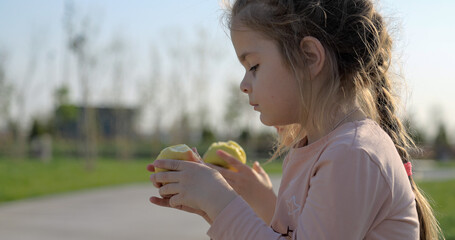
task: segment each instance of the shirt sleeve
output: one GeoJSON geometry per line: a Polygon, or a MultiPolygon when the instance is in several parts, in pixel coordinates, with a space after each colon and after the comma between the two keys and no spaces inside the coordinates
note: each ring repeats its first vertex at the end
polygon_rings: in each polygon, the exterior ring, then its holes
{"type": "Polygon", "coordinates": [[[379,165],[362,149],[338,148],[334,148],[323,153],[320,158],[315,168],[315,171],[311,180],[307,198],[304,207],[300,216],[297,229],[294,233],[294,239],[363,239],[380,211],[387,211],[387,200],[390,196],[391,192],[390,188],[383,175],[379,165]]]}
{"type": "Polygon", "coordinates": [[[213,240],[235,239],[242,240],[261,240],[294,239],[305,240],[344,239],[363,239],[379,211],[384,209],[384,204],[390,193],[390,189],[379,168],[365,151],[359,149],[349,150],[336,148],[323,152],[317,164],[316,169],[310,183],[310,188],[302,211],[297,220],[297,227],[291,237],[285,237],[275,231],[264,223],[241,197],[234,199],[217,217],[207,233],[213,240]]]}
{"type": "Polygon", "coordinates": [[[249,205],[239,196],[225,207],[212,224],[207,234],[212,240],[229,240],[236,239],[240,240],[244,239],[253,240],[272,240],[286,239],[278,233],[274,232],[272,228],[266,225],[264,221],[258,217],[249,205]]]}

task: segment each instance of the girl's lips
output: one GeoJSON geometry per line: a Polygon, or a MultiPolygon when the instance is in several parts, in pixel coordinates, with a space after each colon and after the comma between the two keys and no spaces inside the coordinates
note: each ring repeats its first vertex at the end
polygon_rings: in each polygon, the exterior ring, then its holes
{"type": "Polygon", "coordinates": [[[251,104],[250,102],[250,105],[254,107],[254,110],[258,110],[257,109],[259,105],[257,104],[251,104]]]}

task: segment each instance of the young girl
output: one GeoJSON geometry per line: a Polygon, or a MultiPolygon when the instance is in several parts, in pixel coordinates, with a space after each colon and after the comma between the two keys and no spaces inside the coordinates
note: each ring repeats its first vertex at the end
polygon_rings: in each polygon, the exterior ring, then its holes
{"type": "MultiPolygon", "coordinates": [[[[151,177],[162,198],[152,197],[150,201],[161,206],[168,206],[199,214],[212,225],[207,234],[213,239],[418,239],[438,239],[440,230],[429,205],[413,181],[407,149],[414,146],[396,115],[396,106],[389,71],[392,41],[382,18],[369,0],[237,0],[229,10],[228,20],[233,44],[239,60],[247,70],[239,88],[249,96],[250,103],[260,114],[261,122],[268,126],[276,126],[279,131],[278,147],[274,157],[286,151],[280,188],[277,198],[271,191],[270,182],[256,165],[254,173],[241,184],[232,180],[241,173],[218,171],[198,161],[157,160],[149,169],[157,167],[175,171],[155,173],[151,177]],[[253,191],[240,191],[240,185],[252,186],[253,191]]],[[[236,161],[221,151],[220,156],[231,162],[236,161]]]]}

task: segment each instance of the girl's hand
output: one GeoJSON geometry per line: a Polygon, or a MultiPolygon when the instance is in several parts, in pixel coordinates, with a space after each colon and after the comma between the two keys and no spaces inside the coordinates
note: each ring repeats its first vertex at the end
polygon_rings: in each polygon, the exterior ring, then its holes
{"type": "Polygon", "coordinates": [[[172,171],[151,174],[151,180],[155,186],[159,188],[159,192],[162,198],[152,197],[150,202],[162,206],[167,206],[198,214],[204,217],[210,224],[216,217],[237,195],[222,176],[215,170],[200,162],[194,155],[192,161],[170,160],[157,160],[148,168],[151,169],[157,167],[170,170],[172,171]],[[162,185],[163,182],[168,184],[162,185]]]}
{"type": "Polygon", "coordinates": [[[220,150],[216,153],[226,161],[226,162],[237,170],[236,172],[224,168],[209,164],[209,166],[217,170],[226,180],[229,184],[254,210],[268,225],[271,222],[274,212],[277,197],[274,192],[270,178],[257,161],[254,163],[252,168],[241,162],[224,151],[220,150]]]}
{"type": "MultiPolygon", "coordinates": [[[[198,148],[193,147],[192,150],[193,151],[188,161],[191,161],[200,163],[205,164],[198,152],[197,149],[198,148]]],[[[150,172],[154,173],[155,172],[155,168],[153,164],[148,164],[147,166],[147,170],[150,172]]],[[[160,183],[154,183],[154,186],[157,188],[159,188],[164,184],[160,183]]],[[[162,205],[158,204],[156,205],[160,205],[160,206],[162,205]]],[[[162,196],[165,197],[167,196],[162,196]]]]}
{"type": "MultiPolygon", "coordinates": [[[[182,210],[190,213],[194,213],[199,215],[205,219],[209,224],[212,224],[213,220],[211,220],[207,214],[204,211],[184,206],[177,206],[176,209],[182,210]]],[[[157,197],[152,196],[150,199],[150,202],[159,206],[172,208],[169,203],[170,198],[168,197],[159,198],[157,197]]]]}
{"type": "MultiPolygon", "coordinates": [[[[170,196],[161,196],[164,198],[160,198],[152,196],[149,200],[153,203],[159,206],[172,208],[169,203],[170,196]]],[[[199,215],[205,219],[211,225],[213,221],[211,220],[205,212],[191,208],[183,206],[180,206],[176,208],[190,213],[194,213],[199,215]]],[[[192,147],[194,158],[190,158],[189,161],[193,161],[201,163],[203,163],[203,161],[198,152],[196,148],[192,147]]],[[[152,163],[147,166],[147,170],[151,172],[155,172],[155,169],[152,163]]],[[[164,185],[160,183],[154,183],[155,187],[159,188],[164,185]]]]}

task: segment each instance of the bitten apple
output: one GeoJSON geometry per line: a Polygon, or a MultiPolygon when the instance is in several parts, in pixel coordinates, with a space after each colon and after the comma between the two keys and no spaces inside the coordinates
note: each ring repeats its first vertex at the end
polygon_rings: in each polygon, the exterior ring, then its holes
{"type": "Polygon", "coordinates": [[[245,164],[246,162],[246,154],[242,147],[237,143],[233,141],[230,141],[226,142],[216,142],[212,144],[206,152],[203,157],[204,162],[227,168],[231,170],[235,170],[236,169],[231,166],[217,154],[216,155],[217,150],[222,150],[229,154],[240,161],[241,162],[245,164]]]}
{"type": "MultiPolygon", "coordinates": [[[[192,150],[185,144],[180,144],[178,145],[170,146],[162,150],[156,159],[165,159],[184,160],[189,160],[190,156],[191,153],[192,155],[192,150]]],[[[155,172],[162,172],[167,171],[169,170],[159,168],[155,168],[155,172]]]]}

